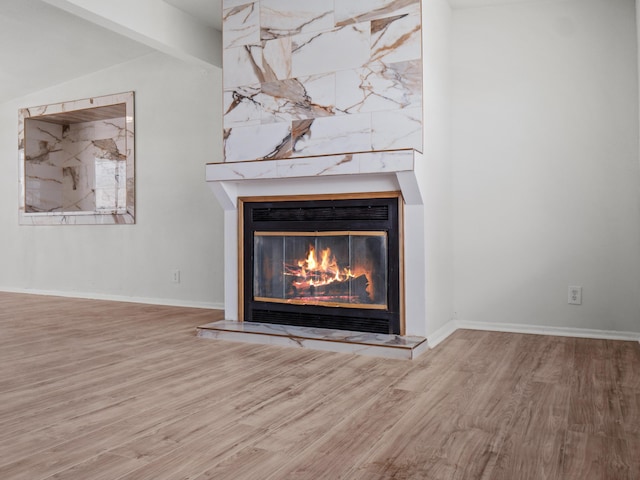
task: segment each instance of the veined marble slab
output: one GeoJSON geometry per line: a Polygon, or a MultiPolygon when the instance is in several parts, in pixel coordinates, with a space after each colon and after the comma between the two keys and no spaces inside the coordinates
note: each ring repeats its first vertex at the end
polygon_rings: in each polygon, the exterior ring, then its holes
{"type": "Polygon", "coordinates": [[[329,73],[295,79],[291,79],[228,89],[224,93],[224,122],[225,128],[257,125],[263,123],[271,123],[290,122],[294,120],[307,119],[333,115],[336,96],[335,90],[336,84],[335,74],[329,73]]]}
{"type": "Polygon", "coordinates": [[[337,0],[335,3],[335,21],[338,26],[390,17],[394,16],[410,14],[420,14],[420,0],[369,0],[365,1],[359,0],[337,0]]]}
{"type": "Polygon", "coordinates": [[[422,68],[420,60],[392,63],[374,62],[358,69],[344,70],[336,73],[336,98],[335,103],[338,113],[358,113],[380,111],[391,111],[409,108],[421,107],[422,91],[422,68]]]}
{"type": "Polygon", "coordinates": [[[261,41],[260,34],[260,4],[256,1],[240,5],[230,6],[227,0],[224,5],[229,7],[223,10],[223,48],[239,47],[246,45],[259,45],[261,41]]]}
{"type": "Polygon", "coordinates": [[[36,157],[32,154],[27,156],[26,169],[26,207],[28,213],[41,212],[112,211],[122,214],[126,213],[126,166],[128,134],[124,117],[114,119],[82,122],[63,126],[43,121],[31,120],[26,129],[26,143],[28,152],[36,152],[36,157]]]}
{"type": "Polygon", "coordinates": [[[42,211],[46,212],[57,211],[61,211],[63,207],[62,187],[63,183],[63,172],[62,168],[45,164],[37,164],[29,166],[29,173],[26,179],[26,186],[25,191],[26,199],[26,203],[29,207],[31,212],[37,212],[42,211]]]}
{"type": "Polygon", "coordinates": [[[235,126],[248,126],[260,124],[262,111],[261,89],[260,84],[246,86],[229,89],[224,91],[224,125],[226,129],[235,126]]]}
{"type": "Polygon", "coordinates": [[[281,178],[310,177],[341,174],[342,175],[347,175],[360,173],[360,160],[348,155],[341,155],[341,160],[338,161],[334,156],[308,157],[286,161],[279,161],[276,165],[277,176],[281,178]]]}
{"type": "Polygon", "coordinates": [[[330,74],[307,77],[300,79],[294,79],[262,84],[260,100],[262,108],[261,117],[262,123],[308,119],[334,115],[335,91],[335,74],[330,74]]]}
{"type": "Polygon", "coordinates": [[[291,59],[292,65],[291,72],[294,77],[305,76],[360,67],[370,61],[371,53],[371,39],[370,26],[367,22],[363,24],[356,24],[322,32],[297,35],[292,38],[292,55],[291,59]]]}
{"type": "Polygon", "coordinates": [[[62,126],[38,120],[31,120],[29,131],[29,135],[26,137],[26,141],[37,142],[40,144],[39,150],[51,152],[60,149],[60,145],[63,137],[62,126]]]}
{"type": "Polygon", "coordinates": [[[294,121],[292,131],[300,131],[301,135],[293,136],[293,156],[298,157],[347,152],[358,152],[371,150],[371,115],[367,114],[328,117],[316,119],[308,123],[306,127],[301,127],[303,121],[294,121]]]}
{"type": "Polygon", "coordinates": [[[413,108],[400,110],[384,112],[376,112],[372,113],[372,148],[375,150],[389,150],[407,148],[413,148],[422,151],[422,115],[423,113],[421,108],[413,108]]]}
{"type": "Polygon", "coordinates": [[[261,38],[264,40],[293,35],[303,33],[325,31],[334,27],[333,1],[274,0],[261,0],[260,22],[261,26],[261,38]]]}
{"type": "Polygon", "coordinates": [[[389,63],[420,59],[421,57],[421,16],[418,14],[412,15],[400,16],[371,21],[371,60],[376,61],[380,60],[389,63]]]}
{"type": "Polygon", "coordinates": [[[239,322],[222,320],[198,327],[197,335],[202,338],[302,348],[306,348],[343,353],[364,355],[395,359],[414,359],[429,349],[425,337],[390,335],[319,328],[301,327],[250,322],[239,322]]]}
{"type": "Polygon", "coordinates": [[[279,80],[285,80],[292,77],[292,64],[291,59],[292,45],[292,41],[291,37],[283,37],[275,39],[263,41],[262,57],[264,77],[264,82],[271,82],[279,80]]]}
{"type": "Polygon", "coordinates": [[[45,212],[62,211],[64,207],[63,188],[64,184],[63,179],[64,154],[63,149],[63,127],[59,125],[33,119],[28,125],[24,142],[25,146],[25,199],[27,212],[45,212]]]}
{"type": "Polygon", "coordinates": [[[224,96],[225,162],[235,162],[365,151],[388,148],[422,148],[421,132],[415,130],[415,112],[422,108],[421,8],[419,0],[224,0],[224,96]],[[396,112],[385,121],[385,112],[396,112]]]}
{"type": "Polygon", "coordinates": [[[241,181],[247,180],[266,179],[296,178],[310,176],[353,175],[406,172],[414,171],[415,163],[420,161],[421,154],[411,149],[382,152],[365,152],[350,154],[325,155],[308,158],[295,158],[246,162],[224,163],[211,163],[206,166],[206,178],[208,182],[241,181]]]}
{"type": "Polygon", "coordinates": [[[246,161],[252,159],[281,158],[285,158],[291,155],[291,123],[272,123],[268,124],[233,128],[225,131],[224,141],[225,157],[227,161],[234,159],[237,161],[246,161]]]}
{"type": "Polygon", "coordinates": [[[251,85],[264,82],[265,78],[262,65],[262,46],[249,45],[233,48],[223,49],[223,64],[230,66],[223,69],[223,80],[225,89],[232,87],[251,85]]]}

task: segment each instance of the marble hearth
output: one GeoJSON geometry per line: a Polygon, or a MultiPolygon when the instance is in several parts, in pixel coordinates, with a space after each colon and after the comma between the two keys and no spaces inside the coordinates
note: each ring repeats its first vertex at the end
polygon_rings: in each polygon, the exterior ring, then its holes
{"type": "Polygon", "coordinates": [[[411,360],[416,358],[428,349],[428,343],[424,337],[403,336],[366,333],[338,330],[245,322],[223,321],[206,324],[198,328],[198,336],[202,338],[290,347],[303,348],[404,360],[411,360]]]}

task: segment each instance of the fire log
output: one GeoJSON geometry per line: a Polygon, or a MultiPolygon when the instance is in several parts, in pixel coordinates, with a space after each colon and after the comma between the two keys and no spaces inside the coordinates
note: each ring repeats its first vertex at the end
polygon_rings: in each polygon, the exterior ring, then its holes
{"type": "Polygon", "coordinates": [[[349,296],[353,298],[357,298],[360,303],[369,303],[370,299],[366,290],[368,285],[367,277],[364,274],[357,277],[353,277],[340,281],[334,281],[325,285],[309,285],[304,278],[296,277],[292,277],[289,287],[290,296],[296,298],[329,297],[342,297],[349,296]],[[294,283],[301,283],[302,285],[294,285],[294,283]]]}

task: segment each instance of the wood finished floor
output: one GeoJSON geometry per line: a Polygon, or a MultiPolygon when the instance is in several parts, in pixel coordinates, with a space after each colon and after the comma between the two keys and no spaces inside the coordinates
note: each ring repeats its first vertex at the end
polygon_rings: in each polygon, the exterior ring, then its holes
{"type": "Polygon", "coordinates": [[[222,318],[220,312],[202,310],[0,293],[0,480],[78,479],[87,480],[261,479],[563,479],[640,479],[640,347],[639,343],[469,331],[459,331],[416,361],[388,360],[324,352],[196,339],[195,326],[222,318]]]}

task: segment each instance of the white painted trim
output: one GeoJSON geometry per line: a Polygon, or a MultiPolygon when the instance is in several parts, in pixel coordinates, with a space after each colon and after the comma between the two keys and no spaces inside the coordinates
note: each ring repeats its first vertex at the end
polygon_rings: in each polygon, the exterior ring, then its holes
{"type": "MultiPolygon", "coordinates": [[[[624,332],[593,329],[587,329],[519,324],[491,323],[451,320],[427,337],[429,349],[434,348],[459,329],[464,329],[501,332],[584,338],[630,341],[640,341],[640,332],[624,332]]],[[[139,297],[80,292],[70,292],[0,287],[0,292],[27,294],[62,297],[112,301],[144,304],[220,310],[224,310],[224,304],[220,303],[186,301],[174,299],[139,297]]]]}
{"type": "Polygon", "coordinates": [[[614,340],[629,341],[638,341],[640,344],[640,332],[611,331],[607,330],[544,326],[521,324],[491,323],[451,320],[433,333],[427,336],[429,348],[434,348],[457,330],[462,329],[529,334],[570,337],[614,340]]]}
{"type": "Polygon", "coordinates": [[[74,298],[123,302],[156,305],[220,310],[224,310],[224,305],[220,303],[190,301],[162,298],[137,297],[81,292],[48,291],[48,290],[27,289],[0,287],[0,292],[27,294],[62,297],[67,298],[74,298]]]}
{"type": "Polygon", "coordinates": [[[458,322],[454,320],[451,320],[444,325],[433,333],[427,336],[429,348],[433,348],[435,347],[455,332],[458,328],[458,322]]]}
{"type": "Polygon", "coordinates": [[[465,329],[530,334],[571,337],[601,339],[631,341],[640,341],[640,332],[631,332],[563,327],[558,327],[522,324],[492,323],[465,321],[458,321],[456,323],[458,329],[465,329]]]}

